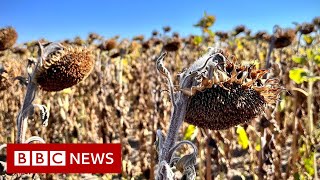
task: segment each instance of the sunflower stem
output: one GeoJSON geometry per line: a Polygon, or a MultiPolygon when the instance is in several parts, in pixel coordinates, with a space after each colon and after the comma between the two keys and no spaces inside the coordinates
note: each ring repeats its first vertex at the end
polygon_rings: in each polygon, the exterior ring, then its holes
{"type": "Polygon", "coordinates": [[[302,33],[300,31],[298,38],[298,42],[296,52],[297,54],[299,52],[300,44],[302,33]]]}
{"type": "MultiPolygon", "coordinates": [[[[314,128],[313,125],[313,86],[314,82],[311,80],[309,80],[308,83],[308,88],[307,105],[308,112],[309,126],[309,133],[311,136],[314,128]]],[[[309,62],[310,74],[311,72],[310,76],[312,77],[313,75],[314,67],[313,60],[310,59],[309,62]]]]}
{"type": "MultiPolygon", "coordinates": [[[[164,66],[163,61],[167,53],[165,52],[160,55],[160,56],[156,61],[156,67],[159,72],[167,79],[167,81],[170,91],[170,96],[172,104],[173,104],[172,109],[169,129],[162,149],[160,149],[159,156],[159,165],[163,164],[163,162],[170,164],[173,153],[169,153],[174,146],[176,142],[180,126],[182,124],[186,114],[187,105],[188,101],[188,97],[181,92],[180,91],[175,94],[174,95],[173,84],[169,70],[164,66]]],[[[158,172],[158,178],[156,179],[165,179],[168,172],[166,172],[166,168],[163,168],[159,167],[158,172]]]]}
{"type": "MultiPolygon", "coordinates": [[[[313,121],[313,89],[314,81],[310,80],[308,82],[308,92],[307,101],[308,117],[309,123],[308,121],[309,127],[309,133],[311,141],[312,144],[313,140],[313,132],[314,128],[313,121]]],[[[310,151],[309,156],[311,156],[311,153],[315,154],[314,155],[313,163],[314,173],[314,179],[318,179],[317,164],[316,155],[317,150],[316,149],[311,152],[310,151]]],[[[313,59],[309,59],[310,76],[313,76],[314,74],[314,63],[313,59]]]]}
{"type": "Polygon", "coordinates": [[[274,48],[275,38],[273,35],[269,46],[269,48],[268,53],[266,59],[266,64],[265,65],[266,69],[270,68],[271,66],[270,60],[272,52],[274,48]]]}
{"type": "Polygon", "coordinates": [[[209,141],[210,143],[211,133],[210,135],[209,130],[206,130],[206,134],[204,135],[208,136],[206,138],[205,145],[206,159],[205,157],[206,161],[205,160],[206,169],[205,176],[207,180],[212,180],[212,168],[211,170],[212,165],[212,161],[211,156],[213,148],[211,146],[210,148],[209,141]]]}
{"type": "Polygon", "coordinates": [[[28,124],[27,122],[29,113],[29,109],[31,105],[32,107],[32,102],[34,101],[37,89],[37,85],[34,81],[35,74],[37,70],[39,65],[42,61],[43,48],[41,44],[39,42],[39,45],[41,53],[40,52],[34,69],[31,75],[28,76],[28,82],[26,94],[24,100],[23,105],[18,115],[17,120],[17,136],[16,143],[24,143],[27,129],[28,124]]]}
{"type": "MultiPolygon", "coordinates": [[[[176,106],[173,106],[171,116],[170,124],[166,139],[164,143],[164,145],[161,151],[160,150],[159,160],[159,164],[164,161],[168,163],[170,162],[172,155],[172,153],[170,153],[171,148],[175,145],[180,127],[183,122],[184,119],[186,114],[187,105],[188,97],[182,93],[178,91],[178,97],[175,102],[176,106]]],[[[163,179],[166,177],[161,177],[158,179],[163,179]]],[[[159,176],[162,173],[158,173],[159,176]]]]}

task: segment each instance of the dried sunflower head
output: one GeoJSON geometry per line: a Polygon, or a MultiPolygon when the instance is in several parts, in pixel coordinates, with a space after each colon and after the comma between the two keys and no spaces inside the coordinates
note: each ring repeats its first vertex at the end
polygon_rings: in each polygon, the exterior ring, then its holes
{"type": "Polygon", "coordinates": [[[164,32],[170,32],[171,31],[171,27],[169,26],[164,26],[163,29],[164,32]]]}
{"type": "Polygon", "coordinates": [[[250,36],[252,32],[250,29],[247,29],[245,30],[246,36],[250,36]]]}
{"type": "Polygon", "coordinates": [[[226,40],[227,38],[228,40],[228,33],[219,31],[215,33],[220,39],[222,41],[226,40]]]}
{"type": "Polygon", "coordinates": [[[12,61],[5,61],[1,63],[0,64],[0,91],[7,90],[10,86],[14,85],[14,82],[21,73],[22,69],[23,69],[21,63],[18,61],[14,61],[10,60],[12,61]]]}
{"type": "Polygon", "coordinates": [[[319,17],[315,17],[313,20],[313,24],[317,26],[320,26],[320,15],[319,17]]]}
{"type": "Polygon", "coordinates": [[[259,31],[255,34],[255,38],[261,40],[270,41],[270,36],[267,32],[263,31],[259,31]]]}
{"type": "Polygon", "coordinates": [[[169,39],[167,43],[165,44],[163,48],[165,49],[163,50],[170,51],[174,51],[172,52],[179,50],[179,49],[181,46],[181,40],[178,38],[171,38],[173,39],[169,39]]]}
{"type": "Polygon", "coordinates": [[[90,33],[88,36],[88,38],[93,40],[100,39],[100,35],[96,33],[90,33]]]}
{"type": "Polygon", "coordinates": [[[161,39],[153,37],[152,39],[151,37],[151,40],[153,44],[153,46],[155,46],[159,45],[163,43],[161,39]]]}
{"type": "Polygon", "coordinates": [[[81,47],[65,46],[59,45],[55,50],[44,56],[43,62],[41,66],[39,66],[36,72],[35,77],[36,82],[40,85],[41,89],[48,91],[59,91],[77,84],[88,76],[93,68],[94,64],[94,58],[90,51],[86,49],[81,47]]]}
{"type": "Polygon", "coordinates": [[[0,29],[0,51],[5,50],[10,48],[14,45],[16,41],[18,36],[17,33],[14,28],[10,27],[8,27],[6,28],[0,29]]]}
{"type": "Polygon", "coordinates": [[[2,91],[8,89],[12,84],[9,79],[7,71],[6,71],[2,65],[1,63],[0,65],[0,91],[2,91]]]}
{"type": "Polygon", "coordinates": [[[257,70],[254,65],[250,66],[243,66],[229,60],[225,52],[218,49],[210,48],[208,52],[204,56],[200,58],[187,70],[180,75],[180,87],[182,92],[190,97],[189,100],[186,114],[185,121],[191,124],[204,128],[216,130],[229,128],[233,126],[247,122],[260,115],[264,112],[265,105],[269,103],[273,103],[277,100],[278,96],[282,89],[276,79],[261,79],[269,71],[265,70],[257,70]]]}
{"type": "Polygon", "coordinates": [[[301,24],[303,25],[298,25],[297,27],[297,31],[298,31],[302,34],[309,34],[313,32],[314,30],[314,24],[306,23],[301,24]]]}
{"type": "Polygon", "coordinates": [[[178,32],[174,32],[172,35],[173,38],[180,38],[180,34],[178,32]]]}
{"type": "Polygon", "coordinates": [[[155,46],[159,45],[163,43],[162,40],[156,37],[152,37],[152,38],[145,41],[141,44],[143,49],[146,50],[154,46],[155,46]]]}
{"type": "Polygon", "coordinates": [[[150,40],[148,40],[142,43],[142,47],[145,49],[149,49],[152,45],[151,46],[152,41],[150,40]]]}
{"type": "Polygon", "coordinates": [[[136,41],[141,41],[141,43],[144,39],[144,35],[140,35],[133,37],[133,40],[136,41]]]}
{"type": "Polygon", "coordinates": [[[88,35],[87,42],[88,44],[92,44],[93,42],[94,41],[102,38],[98,35],[100,34],[95,33],[91,33],[88,35]]]}
{"type": "Polygon", "coordinates": [[[275,33],[273,38],[275,38],[274,42],[275,48],[283,48],[288,46],[291,45],[295,38],[296,34],[294,29],[284,29],[278,28],[275,33]]]}
{"type": "Polygon", "coordinates": [[[78,36],[76,37],[75,38],[73,43],[78,46],[81,46],[85,44],[85,41],[81,39],[82,38],[78,36]]]}
{"type": "Polygon", "coordinates": [[[246,31],[246,27],[244,25],[240,25],[236,27],[235,26],[234,33],[235,36],[245,31],[246,31]]]}
{"type": "Polygon", "coordinates": [[[152,36],[156,36],[160,33],[156,30],[152,31],[152,36]]]}
{"type": "Polygon", "coordinates": [[[116,48],[118,44],[116,40],[117,39],[110,39],[106,41],[99,45],[99,49],[103,50],[104,51],[109,51],[116,48]]]}

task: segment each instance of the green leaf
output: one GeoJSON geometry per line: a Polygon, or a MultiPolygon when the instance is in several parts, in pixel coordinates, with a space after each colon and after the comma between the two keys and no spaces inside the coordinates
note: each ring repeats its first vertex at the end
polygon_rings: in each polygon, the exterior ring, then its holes
{"type": "Polygon", "coordinates": [[[298,173],[297,171],[294,175],[294,180],[305,180],[306,178],[298,173]]]}
{"type": "Polygon", "coordinates": [[[207,33],[208,33],[210,37],[214,37],[215,35],[215,34],[212,30],[208,29],[207,28],[207,33]]]}
{"type": "Polygon", "coordinates": [[[207,15],[207,12],[205,10],[204,12],[204,17],[208,16],[207,15]]]}
{"type": "Polygon", "coordinates": [[[282,112],[283,112],[287,104],[286,98],[284,96],[280,102],[279,107],[279,111],[282,112]]]}
{"type": "Polygon", "coordinates": [[[315,54],[314,61],[317,65],[320,65],[320,54],[316,55],[315,54]]]}
{"type": "Polygon", "coordinates": [[[314,53],[312,49],[307,49],[306,52],[308,61],[309,60],[315,59],[314,58],[314,53]]]}
{"type": "Polygon", "coordinates": [[[202,43],[203,39],[201,36],[195,36],[193,41],[194,41],[195,46],[196,45],[200,45],[198,44],[202,43]]]}
{"type": "Polygon", "coordinates": [[[295,83],[300,84],[304,82],[305,81],[307,81],[307,70],[300,68],[295,68],[289,71],[289,78],[293,80],[295,83]]]}
{"type": "Polygon", "coordinates": [[[303,159],[305,170],[306,168],[307,173],[311,176],[313,176],[315,172],[314,169],[314,154],[316,153],[311,153],[310,157],[306,158],[303,159]]]}
{"type": "Polygon", "coordinates": [[[197,126],[191,125],[189,125],[186,130],[184,134],[184,140],[188,140],[190,141],[194,140],[197,135],[198,131],[199,130],[195,127],[197,126]]]}
{"type": "Polygon", "coordinates": [[[312,36],[308,35],[304,35],[303,38],[305,42],[307,45],[311,45],[313,41],[314,40],[312,36]]]}
{"type": "Polygon", "coordinates": [[[257,151],[260,151],[261,149],[261,145],[259,144],[258,143],[255,147],[256,152],[257,151]]]}
{"type": "Polygon", "coordinates": [[[238,143],[241,145],[243,149],[247,149],[249,145],[249,140],[246,132],[242,126],[237,126],[237,130],[236,131],[238,135],[238,143]]]}
{"type": "Polygon", "coordinates": [[[305,144],[303,144],[299,149],[300,156],[301,155],[303,155],[306,151],[307,148],[305,144]]]}
{"type": "Polygon", "coordinates": [[[299,64],[304,64],[306,62],[306,58],[302,56],[293,56],[292,59],[293,61],[299,64]]]}
{"type": "Polygon", "coordinates": [[[198,23],[193,26],[198,27],[199,27],[203,29],[207,29],[213,25],[216,19],[215,16],[211,15],[208,15],[205,11],[204,16],[205,17],[202,17],[198,23]]]}

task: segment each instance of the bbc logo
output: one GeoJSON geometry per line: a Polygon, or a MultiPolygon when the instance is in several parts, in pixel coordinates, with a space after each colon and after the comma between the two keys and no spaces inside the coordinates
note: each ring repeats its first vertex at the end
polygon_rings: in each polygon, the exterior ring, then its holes
{"type": "Polygon", "coordinates": [[[15,151],[14,154],[14,166],[66,166],[66,152],[64,151],[15,151]]]}
{"type": "Polygon", "coordinates": [[[7,172],[11,174],[16,173],[121,173],[122,162],[121,159],[121,144],[7,144],[7,172]]]}

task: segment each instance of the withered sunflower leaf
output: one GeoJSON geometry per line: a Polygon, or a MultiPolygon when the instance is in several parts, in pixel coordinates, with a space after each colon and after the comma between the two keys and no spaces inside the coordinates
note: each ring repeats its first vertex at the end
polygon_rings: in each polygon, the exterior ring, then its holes
{"type": "Polygon", "coordinates": [[[7,163],[2,161],[0,161],[0,170],[3,170],[1,171],[0,172],[1,175],[1,172],[6,172],[7,170],[7,163]]]}
{"type": "Polygon", "coordinates": [[[42,58],[45,59],[49,56],[48,55],[57,51],[63,49],[63,47],[60,43],[54,42],[52,43],[50,43],[43,46],[43,51],[42,53],[44,54],[41,54],[42,58]]]}
{"type": "Polygon", "coordinates": [[[42,125],[46,127],[48,124],[49,115],[49,111],[47,107],[44,105],[34,104],[34,106],[39,108],[40,110],[41,117],[42,123],[42,125]]]}
{"type": "Polygon", "coordinates": [[[45,143],[44,139],[38,136],[33,136],[29,138],[24,142],[27,144],[29,144],[35,142],[45,143]]]}
{"type": "Polygon", "coordinates": [[[165,138],[164,134],[160,131],[162,130],[157,130],[157,136],[156,136],[157,138],[155,142],[156,148],[156,149],[159,155],[161,153],[160,150],[161,152],[164,142],[165,138]]]}
{"type": "Polygon", "coordinates": [[[192,167],[190,167],[184,171],[182,179],[190,180],[194,180],[196,177],[196,172],[194,166],[192,167]]]}
{"type": "Polygon", "coordinates": [[[174,174],[171,168],[167,162],[166,161],[162,161],[159,166],[160,166],[159,169],[159,173],[163,175],[161,176],[165,176],[165,179],[172,180],[174,179],[174,174]],[[166,173],[166,175],[163,173],[163,169],[165,169],[166,173]]]}
{"type": "Polygon", "coordinates": [[[182,157],[178,160],[176,164],[176,168],[181,172],[184,172],[184,170],[195,165],[196,163],[196,155],[193,153],[186,155],[182,157]]]}

